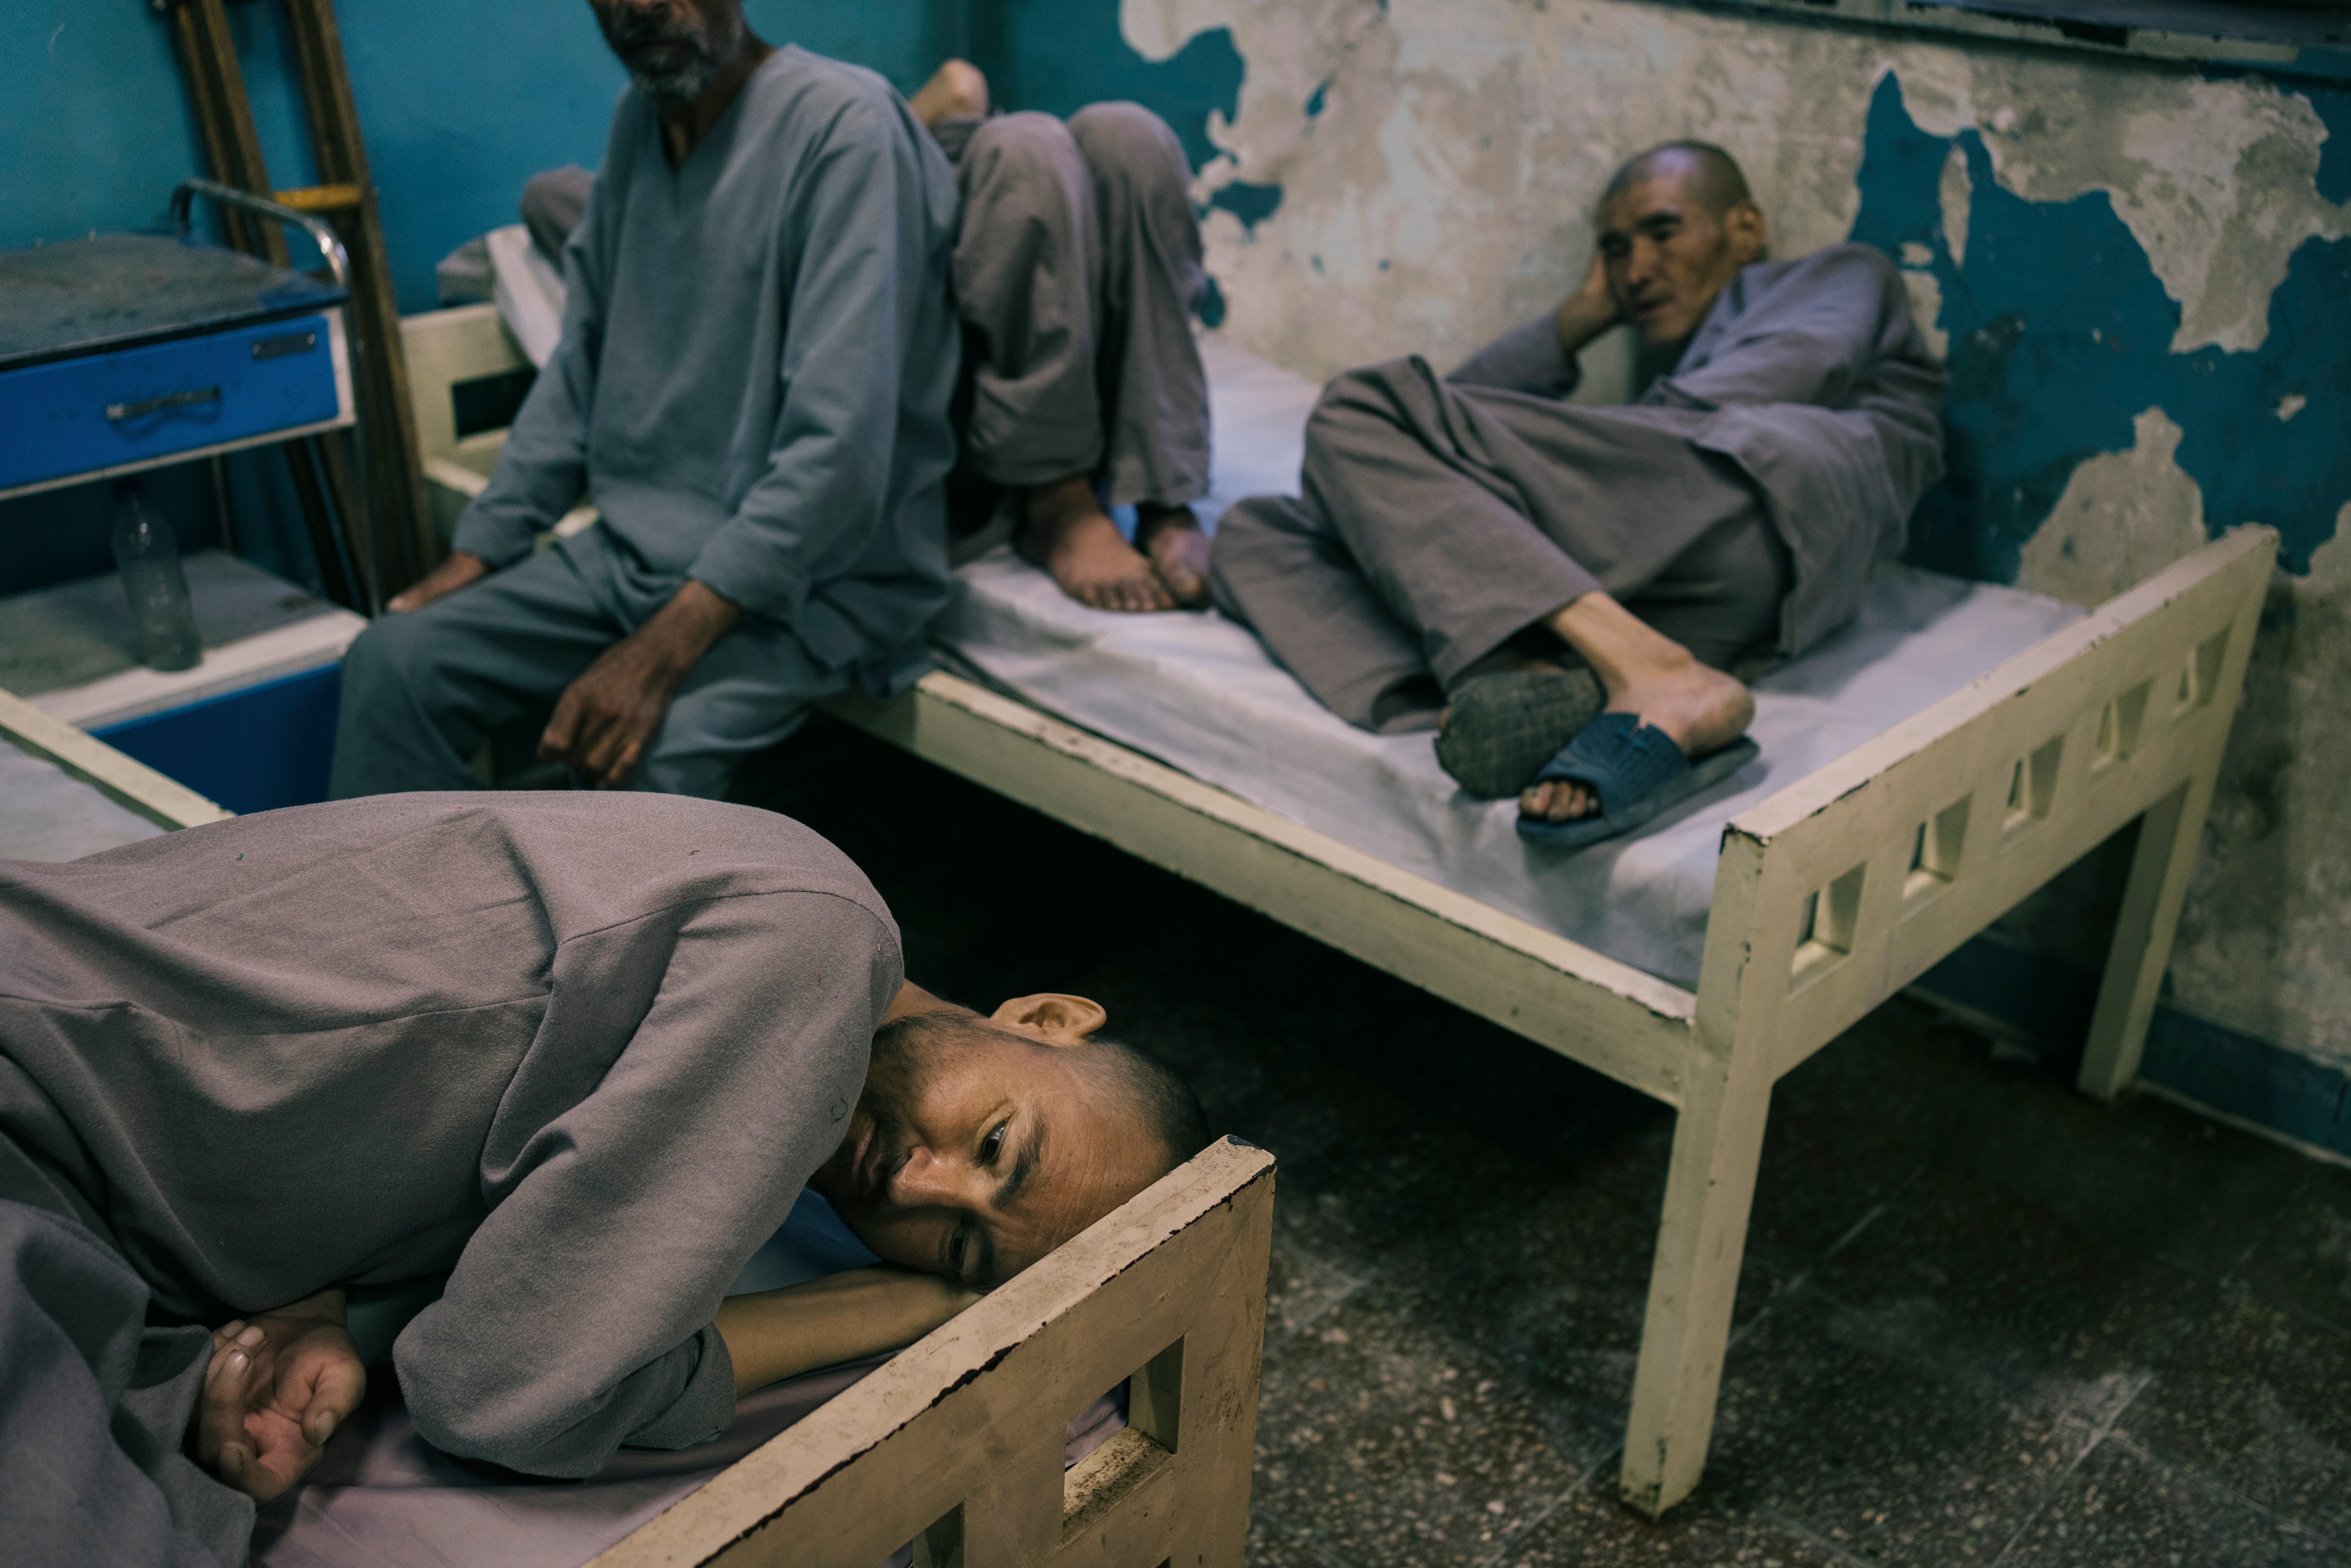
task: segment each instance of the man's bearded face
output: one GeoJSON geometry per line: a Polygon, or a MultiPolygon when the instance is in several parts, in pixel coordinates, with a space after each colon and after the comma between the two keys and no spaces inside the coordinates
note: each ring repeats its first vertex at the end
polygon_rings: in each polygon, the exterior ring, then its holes
{"type": "Polygon", "coordinates": [[[664,106],[688,103],[703,94],[742,43],[743,24],[738,6],[713,0],[597,0],[597,10],[604,36],[639,89],[664,106]]]}

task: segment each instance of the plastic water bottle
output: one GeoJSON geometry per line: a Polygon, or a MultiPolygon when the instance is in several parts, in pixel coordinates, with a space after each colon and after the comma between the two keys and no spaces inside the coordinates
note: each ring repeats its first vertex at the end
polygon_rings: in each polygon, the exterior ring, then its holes
{"type": "Polygon", "coordinates": [[[136,479],[118,480],[112,544],[134,624],[141,663],[161,672],[191,669],[200,662],[203,651],[193,612],[192,601],[173,530],[144,499],[142,487],[136,479]]]}

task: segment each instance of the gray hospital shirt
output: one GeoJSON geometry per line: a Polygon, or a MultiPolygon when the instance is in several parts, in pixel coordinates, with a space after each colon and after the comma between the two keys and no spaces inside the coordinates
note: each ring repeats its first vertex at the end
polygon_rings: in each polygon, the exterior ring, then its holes
{"type": "Polygon", "coordinates": [[[517,416],[491,483],[459,520],[455,548],[508,565],[585,494],[618,537],[656,573],[695,578],[752,613],[789,626],[824,665],[859,668],[868,686],[883,695],[920,673],[925,628],[946,600],[944,480],[956,456],[949,413],[961,349],[948,281],[959,198],[947,162],[886,82],[872,73],[785,47],[765,61],[682,168],[669,166],[652,103],[633,88],[622,98],[585,216],[566,248],[567,310],[560,343],[517,416]]]}
{"type": "Polygon", "coordinates": [[[704,1439],[733,1418],[733,1368],[711,1320],[726,1289],[844,1134],[877,1024],[904,977],[898,934],[883,903],[855,866],[813,831],[771,813],[684,798],[585,793],[390,796],[270,813],[167,835],[66,865],[0,862],[0,1196],[71,1213],[120,1249],[169,1315],[213,1322],[296,1300],[330,1284],[387,1283],[452,1270],[444,1294],[401,1333],[394,1364],[420,1433],[446,1450],[548,1476],[591,1475],[622,1442],[672,1448],[704,1439]]]}

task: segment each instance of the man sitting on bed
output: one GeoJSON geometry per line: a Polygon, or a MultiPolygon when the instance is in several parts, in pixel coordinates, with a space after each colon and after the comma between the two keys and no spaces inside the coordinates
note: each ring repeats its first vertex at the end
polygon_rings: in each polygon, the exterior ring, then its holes
{"type": "Polygon", "coordinates": [[[922,673],[927,625],[946,601],[945,481],[955,459],[950,414],[959,353],[947,275],[957,207],[954,172],[903,101],[878,75],[758,39],[736,0],[590,0],[607,38],[631,72],[585,220],[569,246],[566,318],[559,343],[520,411],[489,485],[459,518],[450,559],[399,597],[346,654],[332,790],[336,797],[472,787],[471,761],[494,727],[553,704],[538,750],[594,786],[722,796],[740,758],[789,736],[816,701],[856,684],[886,696],[922,673]],[[602,523],[534,554],[535,540],[584,497],[600,508],[602,523]]]}
{"type": "Polygon", "coordinates": [[[345,1288],[446,1278],[398,1338],[392,1364],[418,1433],[449,1452],[547,1477],[591,1476],[623,1445],[680,1448],[726,1429],[739,1393],[913,1341],[1142,1188],[1207,1141],[1198,1105],[1181,1082],[1131,1049],[1098,1039],[1103,1009],[1071,995],[1023,996],[983,1018],[904,982],[898,929],[858,868],[807,828],[754,809],[659,796],[551,792],[390,796],[271,813],[186,831],[65,865],[0,862],[0,1538],[22,1563],[241,1563],[255,1511],[304,1471],[365,1385],[344,1322],[345,1288]],[[727,1287],[812,1183],[888,1265],[732,1299],[727,1287]]]}
{"type": "MultiPolygon", "coordinates": [[[[1208,542],[1187,504],[1207,494],[1210,434],[1206,373],[1189,324],[1206,281],[1198,222],[1188,193],[1190,170],[1178,138],[1159,116],[1134,102],[1094,103],[1064,120],[1039,112],[992,114],[986,77],[968,62],[949,59],[909,102],[956,167],[962,200],[951,273],[967,349],[957,403],[963,457],[951,491],[957,526],[976,531],[1001,503],[1013,509],[1015,545],[1073,597],[1099,610],[1141,612],[1206,604],[1208,542]],[[1134,504],[1136,533],[1131,546],[1104,508],[1134,504]]],[[[536,244],[556,263],[584,213],[594,176],[576,166],[537,175],[525,189],[522,213],[536,244]]]]}
{"type": "Polygon", "coordinates": [[[1878,251],[1847,244],[1792,261],[1766,261],[1766,224],[1735,161],[1716,146],[1680,141],[1645,152],[1617,172],[1598,204],[1599,251],[1584,284],[1555,311],[1507,335],[1443,380],[1416,356],[1342,374],[1328,385],[1308,427],[1301,498],[1254,497],[1226,513],[1215,539],[1211,573],[1220,608],[1249,624],[1314,695],[1352,724],[1387,732],[1442,723],[1438,758],[1472,794],[1519,797],[1522,834],[1571,846],[1625,831],[1751,758],[1751,695],[1727,669],[1746,654],[1798,654],[1852,618],[1872,573],[1899,555],[1912,506],[1941,472],[1939,412],[1945,376],[1913,322],[1900,276],[1878,251]],[[1628,407],[1572,407],[1580,349],[1620,321],[1634,326],[1654,380],[1628,407]]]}

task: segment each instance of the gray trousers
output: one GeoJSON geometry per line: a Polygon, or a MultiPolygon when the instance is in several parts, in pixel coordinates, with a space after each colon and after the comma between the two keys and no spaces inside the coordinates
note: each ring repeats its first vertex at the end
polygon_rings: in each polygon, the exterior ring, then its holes
{"type": "Polygon", "coordinates": [[[1206,376],[1189,321],[1206,283],[1200,233],[1188,193],[1189,170],[1177,137],[1159,117],[1136,103],[1091,105],[1064,121],[1036,111],[942,123],[937,137],[958,170],[964,209],[953,262],[954,290],[967,329],[967,413],[961,425],[967,466],[987,484],[1012,489],[1085,473],[1093,476],[1107,505],[1188,503],[1208,493],[1209,418],[1206,376]]]}
{"type": "MultiPolygon", "coordinates": [[[[0,1557],[26,1568],[73,1568],[99,1563],[169,1564],[172,1568],[235,1568],[245,1562],[256,1512],[250,1500],[210,1477],[182,1452],[211,1355],[211,1333],[201,1326],[148,1327],[149,1288],[121,1258],[94,1233],[52,1208],[0,1197],[0,1557]]],[[[0,1164],[24,1158],[0,1136],[0,1164]]]]}
{"type": "MultiPolygon", "coordinates": [[[[549,709],[563,690],[611,645],[638,629],[684,586],[678,578],[648,570],[616,536],[599,524],[413,612],[380,617],[352,643],[343,658],[340,713],[329,794],[336,799],[405,791],[478,789],[471,762],[497,727],[549,709]]],[[[824,666],[786,627],[748,616],[699,660],[672,704],[653,747],[632,778],[632,789],[715,798],[724,796],[743,757],[779,742],[799,727],[815,702],[846,689],[854,672],[824,666]]]]}
{"type": "Polygon", "coordinates": [[[1754,488],[1728,459],[1698,450],[1681,434],[1647,423],[1602,418],[1552,398],[1444,382],[1417,357],[1345,372],[1330,382],[1308,424],[1301,497],[1251,497],[1225,513],[1212,544],[1212,588],[1218,609],[1255,629],[1275,656],[1331,709],[1357,727],[1386,733],[1431,727],[1447,691],[1479,663],[1573,601],[1601,589],[1705,662],[1722,667],[1775,634],[1780,606],[1792,581],[1788,556],[1754,488]]]}

